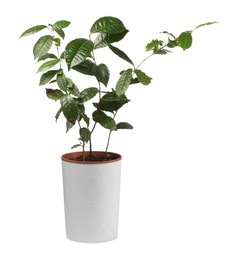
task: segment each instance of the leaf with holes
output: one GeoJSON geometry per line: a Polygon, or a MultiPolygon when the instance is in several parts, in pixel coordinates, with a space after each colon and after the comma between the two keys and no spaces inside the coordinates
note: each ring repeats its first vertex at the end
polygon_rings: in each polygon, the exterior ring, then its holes
{"type": "Polygon", "coordinates": [[[65,59],[68,66],[68,69],[70,69],[75,66],[79,64],[88,57],[92,56],[91,55],[91,51],[92,51],[94,46],[92,41],[83,38],[79,38],[72,41],[66,46],[65,51],[65,59]]]}

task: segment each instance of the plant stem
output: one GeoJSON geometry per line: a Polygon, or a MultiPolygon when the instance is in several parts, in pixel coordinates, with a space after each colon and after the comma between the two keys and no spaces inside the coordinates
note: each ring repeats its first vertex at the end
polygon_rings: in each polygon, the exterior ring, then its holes
{"type": "Polygon", "coordinates": [[[82,145],[83,149],[83,161],[85,161],[85,142],[83,142],[83,147],[82,145]]]}
{"type": "MultiPolygon", "coordinates": [[[[137,67],[134,67],[134,70],[138,69],[141,65],[151,57],[155,54],[153,53],[151,54],[142,60],[137,67]]],[[[110,130],[109,133],[107,143],[105,152],[106,151],[107,153],[109,145],[111,136],[113,130],[110,130]]],[[[117,110],[114,115],[113,119],[115,119],[115,117],[117,113],[117,110]]],[[[135,73],[134,71],[133,74],[135,73]]],[[[101,90],[100,92],[102,92],[101,90]]]]}
{"type": "Polygon", "coordinates": [[[97,122],[95,122],[93,127],[91,131],[89,132],[91,133],[90,136],[89,145],[90,153],[90,157],[92,157],[92,134],[95,129],[97,122]]]}
{"type": "MultiPolygon", "coordinates": [[[[92,157],[92,134],[94,131],[97,124],[97,122],[95,122],[93,127],[90,133],[91,133],[89,142],[90,154],[91,159],[92,157]]],[[[98,89],[99,101],[100,103],[101,97],[101,86],[99,80],[98,83],[98,89]]],[[[96,65],[97,65],[96,62],[96,57],[95,59],[94,51],[92,51],[92,58],[95,64],[96,65]]],[[[91,40],[91,33],[89,36],[89,40],[91,40]]]]}
{"type": "Polygon", "coordinates": [[[90,151],[90,157],[91,159],[93,155],[92,152],[92,145],[91,136],[89,141],[90,151]]]}
{"type": "Polygon", "coordinates": [[[101,85],[99,81],[98,80],[99,92],[99,103],[101,99],[101,91],[102,93],[101,89],[101,85]]]}
{"type": "Polygon", "coordinates": [[[138,66],[135,68],[137,69],[147,60],[155,54],[153,53],[151,54],[147,57],[142,60],[142,62],[140,62],[138,66]]]}
{"type": "Polygon", "coordinates": [[[91,135],[92,134],[96,126],[97,122],[95,122],[93,127],[91,131],[91,135]]]}
{"type": "MultiPolygon", "coordinates": [[[[109,133],[107,143],[105,152],[106,151],[107,153],[109,145],[111,136],[113,130],[110,130],[109,133]]],[[[113,117],[114,120],[117,114],[117,111],[116,111],[113,117]]]]}
{"type": "Polygon", "coordinates": [[[108,137],[107,144],[105,152],[107,153],[110,141],[112,130],[110,130],[108,137]]]}

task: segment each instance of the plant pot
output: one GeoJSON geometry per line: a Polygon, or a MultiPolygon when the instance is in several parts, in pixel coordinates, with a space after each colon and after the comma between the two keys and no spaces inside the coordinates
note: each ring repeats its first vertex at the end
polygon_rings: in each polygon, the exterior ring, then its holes
{"type": "MultiPolygon", "coordinates": [[[[93,152],[93,156],[103,156],[107,154],[113,155],[114,159],[107,161],[77,161],[74,159],[82,155],[81,151],[72,153],[65,154],[61,157],[62,161],[63,176],[64,198],[65,214],[66,234],[67,238],[74,241],[91,243],[108,241],[116,238],[118,233],[119,200],[120,194],[121,157],[120,155],[113,153],[97,152],[93,152]]],[[[86,155],[90,154],[86,151],[86,155]]]]}

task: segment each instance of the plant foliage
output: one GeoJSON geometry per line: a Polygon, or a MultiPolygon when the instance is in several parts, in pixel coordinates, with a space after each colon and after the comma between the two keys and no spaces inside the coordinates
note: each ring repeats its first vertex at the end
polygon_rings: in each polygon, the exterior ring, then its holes
{"type": "Polygon", "coordinates": [[[164,31],[162,33],[167,36],[167,41],[159,39],[154,39],[147,44],[145,49],[150,54],[136,66],[132,60],[123,50],[111,44],[119,42],[127,35],[128,31],[122,21],[116,17],[106,16],[98,19],[91,27],[89,34],[89,38],[76,38],[67,43],[64,50],[61,46],[61,41],[65,39],[65,30],[71,23],[66,20],[61,20],[49,25],[36,25],[24,31],[20,37],[23,37],[47,30],[47,33],[39,38],[34,45],[33,50],[33,54],[34,58],[37,62],[41,62],[37,72],[41,74],[39,86],[51,85],[46,90],[46,94],[49,99],[59,102],[59,109],[55,117],[57,121],[62,113],[66,120],[66,133],[74,126],[79,126],[79,139],[80,143],[73,146],[72,149],[81,146],[85,151],[85,145],[89,143],[89,148],[92,153],[92,137],[97,124],[108,130],[108,138],[106,148],[107,151],[112,132],[122,129],[133,129],[133,126],[127,122],[116,122],[116,116],[120,109],[130,101],[126,96],[128,88],[132,85],[140,83],[144,85],[150,85],[152,78],[140,69],[141,65],[151,57],[158,54],[163,55],[170,53],[170,49],[177,47],[187,51],[192,45],[193,40],[192,33],[198,28],[216,23],[217,22],[211,22],[200,24],[193,30],[185,31],[176,36],[170,32],[164,31]],[[125,61],[128,67],[119,73],[116,85],[109,89],[108,86],[110,79],[110,70],[104,62],[98,63],[96,59],[96,53],[98,48],[107,48],[114,54],[125,61]],[[78,87],[69,76],[72,70],[78,73],[95,78],[95,86],[78,87]],[[86,110],[85,103],[90,101],[94,107],[94,111],[91,115],[86,110]],[[66,64],[67,69],[64,68],[66,64]]]}

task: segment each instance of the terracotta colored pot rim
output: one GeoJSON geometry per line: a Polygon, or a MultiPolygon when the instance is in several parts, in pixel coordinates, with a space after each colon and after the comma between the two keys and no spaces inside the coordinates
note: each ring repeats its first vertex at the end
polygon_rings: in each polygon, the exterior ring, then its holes
{"type": "MultiPolygon", "coordinates": [[[[116,158],[114,159],[113,159],[105,161],[79,161],[74,159],[82,156],[83,152],[75,152],[67,153],[61,156],[61,159],[66,162],[81,164],[99,164],[112,163],[118,161],[119,161],[122,159],[121,155],[117,154],[118,153],[106,152],[98,151],[94,151],[92,152],[93,156],[103,156],[107,154],[111,155],[116,158]]],[[[87,151],[85,152],[85,156],[89,155],[90,153],[91,152],[87,151]]]]}

